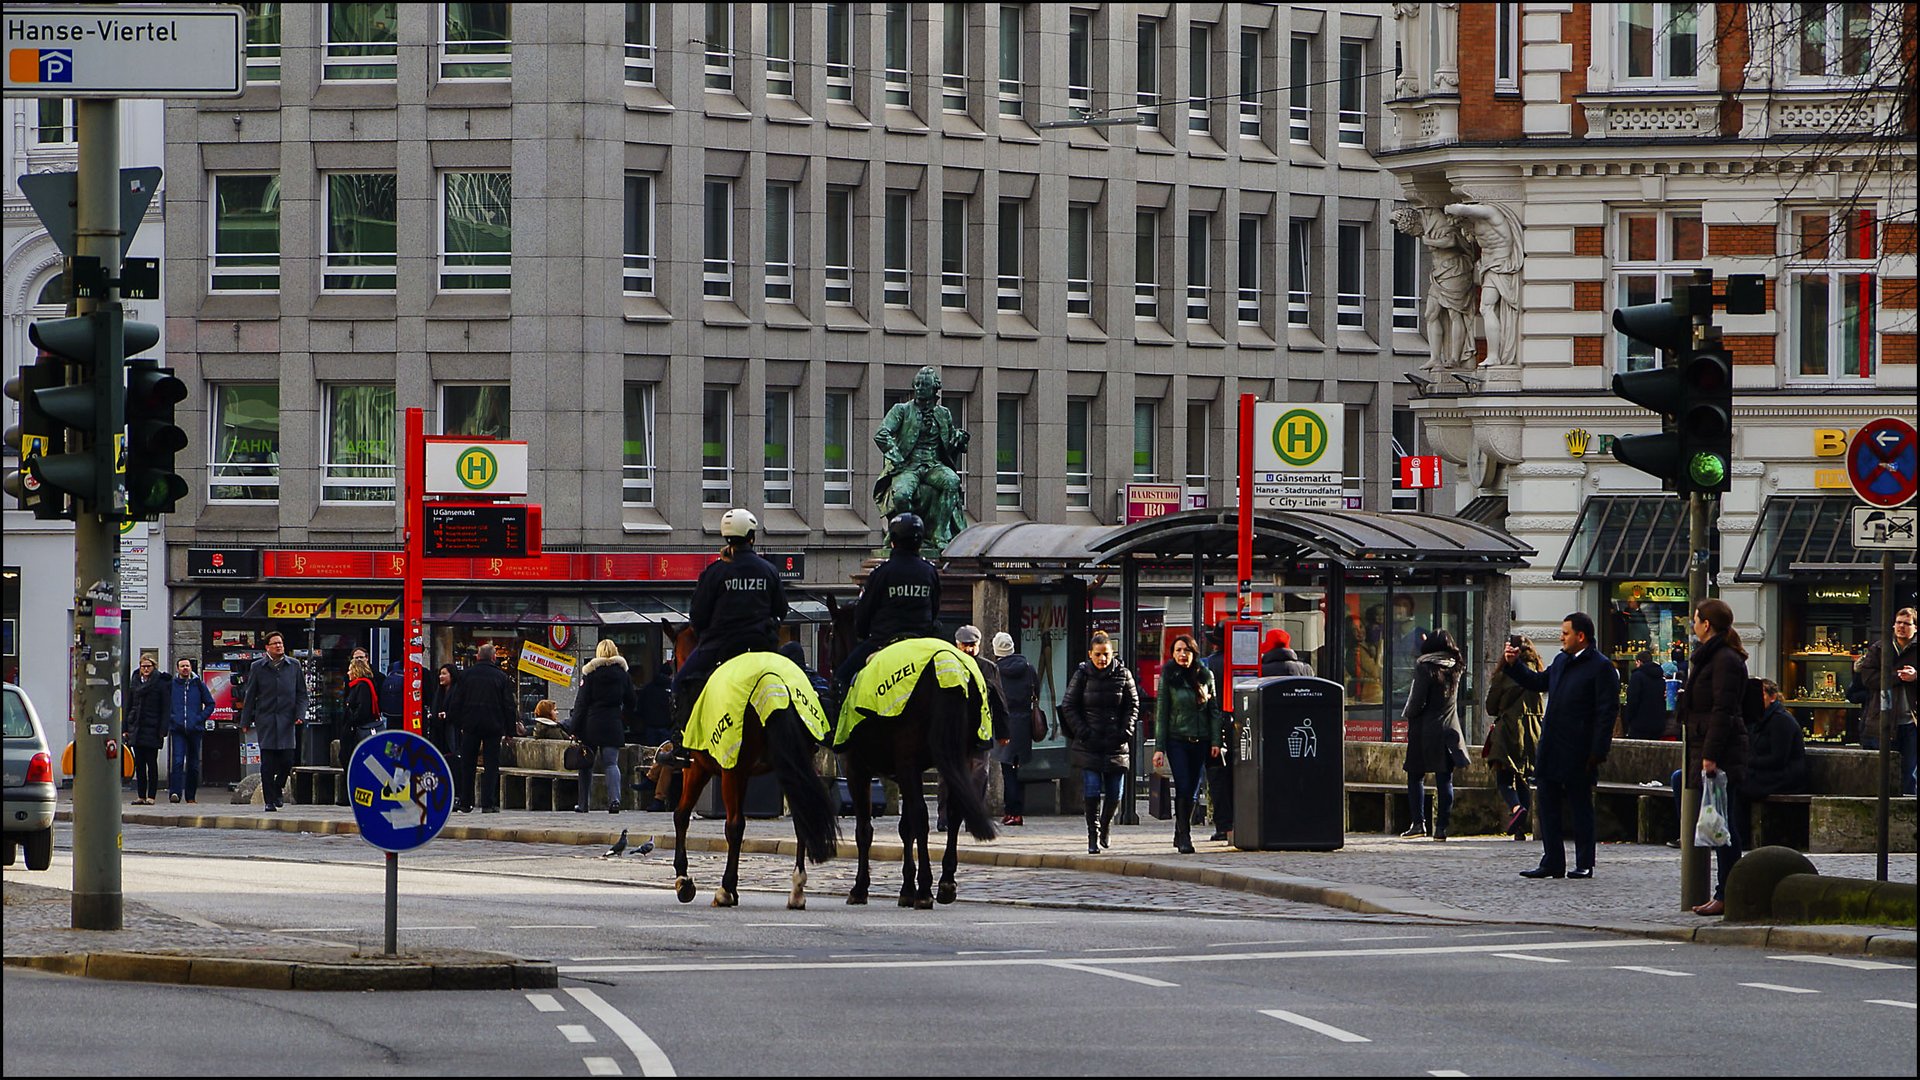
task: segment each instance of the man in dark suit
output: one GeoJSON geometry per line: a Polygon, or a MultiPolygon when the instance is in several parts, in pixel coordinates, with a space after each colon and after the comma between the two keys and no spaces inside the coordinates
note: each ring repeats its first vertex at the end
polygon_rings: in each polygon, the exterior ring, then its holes
{"type": "Polygon", "coordinates": [[[1536,795],[1538,833],[1545,849],[1539,866],[1520,875],[1529,878],[1592,878],[1595,856],[1593,789],[1598,765],[1606,759],[1619,699],[1618,669],[1594,647],[1594,623],[1587,613],[1568,614],[1561,627],[1562,650],[1545,672],[1538,672],[1518,662],[1519,652],[1510,639],[1503,653],[1505,673],[1519,686],[1548,695],[1538,746],[1536,795]],[[1573,870],[1566,869],[1562,822],[1562,800],[1571,808],[1576,860],[1573,870]]]}
{"type": "Polygon", "coordinates": [[[470,813],[475,804],[474,775],[476,766],[482,766],[479,804],[483,813],[499,813],[500,753],[501,739],[516,726],[518,709],[513,679],[495,663],[495,646],[483,643],[476,651],[474,664],[459,673],[446,710],[449,716],[457,718],[463,737],[460,769],[456,772],[456,810],[470,813]]]}

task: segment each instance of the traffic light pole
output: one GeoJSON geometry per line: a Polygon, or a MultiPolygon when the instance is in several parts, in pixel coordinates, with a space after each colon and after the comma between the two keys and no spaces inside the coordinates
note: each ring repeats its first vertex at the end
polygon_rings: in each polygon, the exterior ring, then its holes
{"type": "MultiPolygon", "coordinates": [[[[74,727],[72,928],[115,931],[123,927],[121,840],[121,754],[129,751],[119,745],[128,642],[121,603],[116,506],[105,505],[75,515],[74,643],[70,694],[74,727]]],[[[109,282],[119,278],[121,222],[117,184],[119,176],[119,101],[83,98],[76,101],[78,153],[74,255],[96,257],[109,282]]],[[[109,391],[120,378],[120,334],[112,333],[108,370],[94,373],[101,401],[111,403],[119,396],[109,391]]],[[[109,284],[104,295],[77,300],[77,314],[104,313],[118,323],[118,285],[109,284]]],[[[95,439],[111,439],[120,422],[108,417],[95,426],[95,439]]]]}
{"type": "MultiPolygon", "coordinates": [[[[1692,747],[1685,722],[1680,725],[1682,744],[1682,797],[1680,801],[1681,902],[1684,909],[1704,903],[1710,898],[1708,850],[1694,846],[1694,835],[1700,803],[1700,777],[1691,774],[1692,747]]],[[[1688,496],[1689,559],[1688,564],[1689,623],[1699,604],[1712,596],[1710,543],[1720,502],[1713,493],[1694,490],[1688,496]]],[[[1707,330],[1712,326],[1711,271],[1695,271],[1694,302],[1689,306],[1695,347],[1706,344],[1707,330]],[[1706,303],[1699,302],[1702,292],[1706,303]]]]}

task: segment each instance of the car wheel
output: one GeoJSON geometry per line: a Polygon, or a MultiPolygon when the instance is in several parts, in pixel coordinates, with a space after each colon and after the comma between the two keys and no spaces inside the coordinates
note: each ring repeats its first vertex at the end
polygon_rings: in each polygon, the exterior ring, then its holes
{"type": "Polygon", "coordinates": [[[28,870],[39,871],[47,870],[51,865],[53,846],[53,829],[49,828],[38,832],[29,834],[24,841],[26,852],[26,862],[28,870]]]}

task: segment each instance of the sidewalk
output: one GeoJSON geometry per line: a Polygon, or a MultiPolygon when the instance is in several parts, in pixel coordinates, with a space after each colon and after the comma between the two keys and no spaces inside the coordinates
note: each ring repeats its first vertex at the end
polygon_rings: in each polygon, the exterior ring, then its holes
{"type": "MultiPolygon", "coordinates": [[[[1171,823],[1145,818],[1138,826],[1113,825],[1111,849],[1088,856],[1082,818],[1034,816],[990,843],[960,838],[962,864],[1033,867],[1115,876],[1116,891],[1136,892],[1140,878],[1196,883],[1352,911],[1473,922],[1514,923],[1611,931],[1684,941],[1910,957],[1916,954],[1914,930],[1873,927],[1730,924],[1694,916],[1679,904],[1679,851],[1663,846],[1602,844],[1593,881],[1525,880],[1516,875],[1538,863],[1541,846],[1500,836],[1458,837],[1443,843],[1350,833],[1343,848],[1329,852],[1244,852],[1205,839],[1211,828],[1197,826],[1194,856],[1173,852],[1171,823]]],[[[468,839],[608,846],[624,827],[635,846],[650,836],[663,849],[673,845],[672,814],[629,811],[616,815],[507,810],[498,814],[455,814],[435,844],[468,839]]],[[[355,833],[351,812],[343,807],[290,805],[272,815],[248,804],[163,804],[122,810],[126,822],[147,825],[318,833],[355,833]]],[[[794,842],[788,820],[749,820],[744,852],[792,856],[794,842]]],[[[1874,855],[1810,855],[1822,875],[1873,878],[1874,855]]],[[[695,817],[689,828],[688,850],[724,851],[723,822],[695,817]]],[[[898,860],[897,818],[876,820],[875,860],[898,860]]],[[[1916,855],[1890,855],[1889,879],[1914,882],[1916,855]]],[[[852,850],[852,818],[842,818],[843,853],[852,850]]],[[[14,952],[12,925],[8,927],[8,953],[14,952]]]]}

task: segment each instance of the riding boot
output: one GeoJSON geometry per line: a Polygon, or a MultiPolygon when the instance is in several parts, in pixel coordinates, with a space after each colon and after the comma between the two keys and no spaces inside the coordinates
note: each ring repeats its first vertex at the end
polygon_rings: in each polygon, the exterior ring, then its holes
{"type": "Polygon", "coordinates": [[[1191,840],[1191,811],[1193,799],[1176,799],[1174,843],[1176,851],[1183,854],[1194,854],[1194,849],[1191,840]]]}
{"type": "Polygon", "coordinates": [[[1096,797],[1084,798],[1084,810],[1088,833],[1088,854],[1099,854],[1101,846],[1101,827],[1099,822],[1100,798],[1096,797]]]}
{"type": "Polygon", "coordinates": [[[684,732],[690,720],[697,695],[690,687],[672,695],[672,707],[673,729],[671,737],[672,749],[667,761],[672,767],[683,768],[691,765],[690,753],[684,745],[684,732]]]}
{"type": "Polygon", "coordinates": [[[1118,799],[1109,796],[1104,802],[1100,813],[1099,830],[1099,846],[1104,849],[1110,845],[1110,826],[1118,807],[1118,799]]]}

